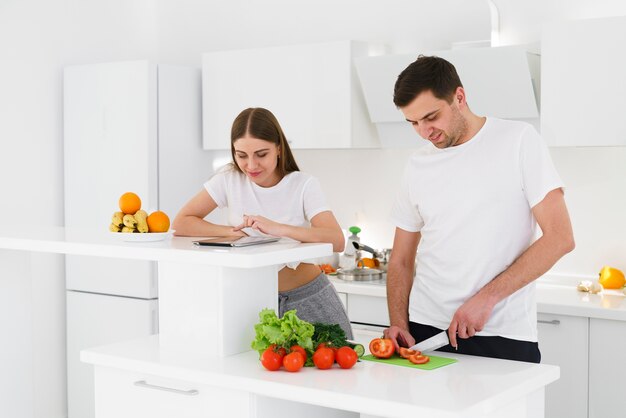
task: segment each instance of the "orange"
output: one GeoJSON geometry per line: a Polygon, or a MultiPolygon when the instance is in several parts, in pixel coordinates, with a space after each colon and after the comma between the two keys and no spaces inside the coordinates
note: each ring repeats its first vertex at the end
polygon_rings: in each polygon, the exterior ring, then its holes
{"type": "Polygon", "coordinates": [[[168,232],[170,225],[170,221],[168,215],[161,211],[156,211],[147,216],[147,221],[149,232],[157,233],[164,232],[168,232]]]}
{"type": "Polygon", "coordinates": [[[141,209],[141,201],[137,194],[131,192],[127,192],[122,195],[119,200],[119,206],[121,211],[125,214],[130,214],[134,215],[137,211],[141,209]]]}
{"type": "Polygon", "coordinates": [[[623,287],[626,282],[623,272],[618,269],[606,266],[604,266],[601,270],[599,274],[599,282],[604,288],[609,289],[619,289],[623,287]]]}
{"type": "Polygon", "coordinates": [[[357,262],[357,266],[360,267],[371,268],[375,268],[379,266],[379,264],[378,260],[370,258],[363,258],[357,262]]]}

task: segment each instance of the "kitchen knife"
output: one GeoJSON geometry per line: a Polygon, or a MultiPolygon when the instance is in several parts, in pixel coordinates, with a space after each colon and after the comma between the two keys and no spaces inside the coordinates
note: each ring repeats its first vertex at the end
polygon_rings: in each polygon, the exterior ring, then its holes
{"type": "Polygon", "coordinates": [[[442,331],[441,333],[437,334],[410,347],[410,349],[419,351],[423,352],[432,351],[449,344],[448,336],[446,331],[442,331]]]}

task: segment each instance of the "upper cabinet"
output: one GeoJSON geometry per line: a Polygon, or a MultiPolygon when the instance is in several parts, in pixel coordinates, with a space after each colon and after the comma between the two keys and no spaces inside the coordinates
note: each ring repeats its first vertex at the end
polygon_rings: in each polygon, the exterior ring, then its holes
{"type": "MultiPolygon", "coordinates": [[[[455,49],[442,51],[420,52],[424,55],[435,55],[450,61],[456,68],[467,95],[467,101],[474,114],[513,119],[534,119],[539,117],[535,90],[539,88],[539,56],[528,52],[520,45],[494,48],[477,48],[455,49]]],[[[417,135],[410,124],[406,122],[402,113],[393,103],[393,88],[399,74],[420,55],[416,53],[409,55],[387,55],[357,59],[356,64],[370,117],[375,124],[382,145],[392,147],[414,147],[426,142],[417,135]]]]}
{"type": "MultiPolygon", "coordinates": [[[[427,52],[420,52],[425,55],[435,55],[443,58],[454,64],[466,91],[469,106],[475,114],[502,118],[531,120],[539,117],[536,91],[539,87],[539,78],[540,60],[538,55],[527,52],[523,46],[508,46],[493,48],[472,48],[427,52]]],[[[396,147],[414,147],[424,142],[416,133],[393,102],[393,89],[397,78],[401,71],[417,58],[418,53],[410,55],[386,55],[356,59],[356,66],[365,97],[371,121],[375,123],[382,145],[396,147]]]]}
{"type": "Polygon", "coordinates": [[[368,55],[367,44],[349,41],[204,53],[202,59],[203,105],[203,148],[213,150],[230,148],[230,129],[235,118],[243,109],[251,107],[264,107],[273,112],[279,121],[292,148],[303,149],[371,148],[380,146],[376,135],[376,131],[369,119],[353,63],[354,58],[368,55]]]}
{"type": "Polygon", "coordinates": [[[624,79],[626,72],[626,17],[612,17],[608,18],[560,22],[544,27],[541,44],[542,54],[542,91],[541,100],[542,106],[541,129],[542,135],[550,146],[626,146],[626,125],[620,122],[624,116],[624,97],[626,97],[626,83],[624,79]]]}

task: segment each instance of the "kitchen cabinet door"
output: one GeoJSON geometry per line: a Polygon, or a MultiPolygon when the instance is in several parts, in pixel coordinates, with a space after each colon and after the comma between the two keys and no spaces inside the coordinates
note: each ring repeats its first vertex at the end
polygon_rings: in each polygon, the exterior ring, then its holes
{"type": "Polygon", "coordinates": [[[203,111],[203,147],[209,150],[230,149],[230,132],[233,120],[242,110],[252,107],[264,107],[271,111],[278,119],[292,148],[297,149],[373,148],[379,146],[374,126],[369,119],[354,67],[353,58],[368,55],[368,46],[363,43],[348,41],[238,50],[216,51],[203,54],[202,69],[203,111]]]}
{"type": "Polygon", "coordinates": [[[626,364],[623,359],[626,351],[626,321],[607,320],[590,318],[589,375],[589,418],[616,418],[624,416],[625,410],[622,401],[624,394],[624,382],[626,374],[626,364]]]}
{"type": "Polygon", "coordinates": [[[556,365],[560,367],[560,379],[546,387],[545,400],[545,416],[552,418],[587,418],[588,390],[588,357],[589,353],[588,344],[589,333],[588,318],[538,313],[538,333],[539,347],[541,351],[543,364],[556,365]]]}
{"type": "Polygon", "coordinates": [[[347,302],[347,313],[351,322],[388,327],[390,323],[386,297],[371,296],[367,295],[349,294],[347,302]]]}

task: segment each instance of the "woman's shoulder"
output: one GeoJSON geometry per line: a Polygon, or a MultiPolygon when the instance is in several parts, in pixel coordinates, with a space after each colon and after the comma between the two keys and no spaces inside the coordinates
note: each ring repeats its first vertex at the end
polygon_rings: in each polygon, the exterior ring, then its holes
{"type": "Polygon", "coordinates": [[[303,186],[309,183],[319,181],[313,175],[300,171],[294,171],[289,173],[284,177],[289,183],[294,184],[298,184],[303,186]]]}
{"type": "Polygon", "coordinates": [[[206,184],[212,184],[216,186],[221,185],[218,187],[232,187],[236,183],[240,183],[245,180],[245,176],[239,171],[231,164],[229,163],[217,169],[215,173],[207,180],[206,184]]]}

